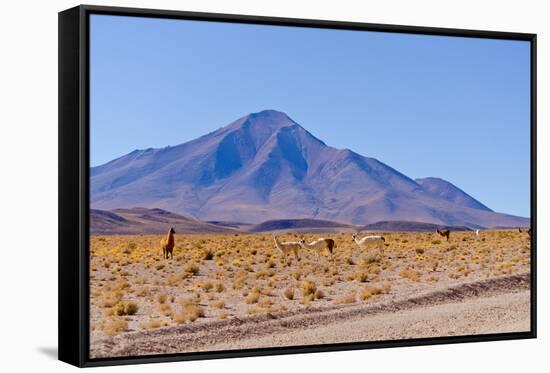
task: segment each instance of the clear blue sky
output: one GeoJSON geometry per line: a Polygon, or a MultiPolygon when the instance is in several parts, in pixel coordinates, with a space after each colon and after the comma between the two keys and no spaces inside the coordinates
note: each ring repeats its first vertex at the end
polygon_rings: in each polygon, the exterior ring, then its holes
{"type": "Polygon", "coordinates": [[[525,216],[530,215],[529,126],[530,116],[529,59],[529,42],[250,25],[93,15],[91,21],[91,165],[96,166],[137,149],[181,144],[223,126],[244,115],[266,109],[282,110],[314,135],[333,147],[350,149],[366,156],[374,157],[413,178],[435,176],[448,180],[496,211],[525,216]]]}

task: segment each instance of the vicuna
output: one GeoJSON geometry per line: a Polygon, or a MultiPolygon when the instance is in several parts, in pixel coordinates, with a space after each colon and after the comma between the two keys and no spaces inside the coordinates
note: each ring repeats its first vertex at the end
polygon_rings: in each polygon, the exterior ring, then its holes
{"type": "Polygon", "coordinates": [[[318,252],[322,254],[323,250],[327,249],[330,255],[330,259],[334,258],[333,257],[333,250],[335,247],[335,242],[333,239],[327,238],[321,238],[309,243],[305,243],[307,242],[303,239],[302,238],[299,242],[302,248],[306,249],[307,248],[312,248],[318,252]]]}
{"type": "Polygon", "coordinates": [[[168,259],[168,256],[173,259],[173,250],[175,245],[175,241],[174,237],[175,231],[173,227],[168,231],[167,237],[161,239],[160,243],[163,254],[163,259],[168,259]]]}
{"type": "Polygon", "coordinates": [[[357,238],[359,237],[355,234],[352,235],[352,239],[360,248],[367,247],[376,247],[381,251],[383,251],[384,246],[385,242],[385,238],[383,236],[377,235],[366,236],[362,238],[357,238]]]}
{"type": "Polygon", "coordinates": [[[436,231],[440,236],[445,237],[448,242],[450,238],[450,230],[448,229],[441,229],[443,230],[436,229],[436,231]]]}
{"type": "Polygon", "coordinates": [[[299,260],[298,254],[298,250],[302,247],[301,246],[299,242],[280,242],[277,237],[273,234],[273,238],[275,242],[276,246],[284,255],[286,258],[286,255],[292,252],[297,260],[299,260]]]}

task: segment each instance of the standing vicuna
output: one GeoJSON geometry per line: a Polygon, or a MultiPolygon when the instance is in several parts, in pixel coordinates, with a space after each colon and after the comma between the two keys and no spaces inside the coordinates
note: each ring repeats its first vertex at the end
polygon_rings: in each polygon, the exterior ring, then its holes
{"type": "Polygon", "coordinates": [[[448,242],[450,238],[450,231],[449,229],[445,229],[439,230],[441,229],[436,229],[436,231],[440,236],[445,237],[448,242]]]}
{"type": "Polygon", "coordinates": [[[385,238],[383,236],[377,235],[366,236],[362,238],[357,238],[359,237],[355,234],[352,235],[352,239],[360,248],[367,247],[376,247],[381,251],[379,252],[383,252],[385,242],[385,238]]]}
{"type": "Polygon", "coordinates": [[[299,260],[298,254],[298,250],[302,247],[301,246],[299,242],[280,242],[277,237],[273,234],[273,238],[275,242],[277,248],[282,252],[286,259],[287,254],[293,252],[296,259],[297,260],[299,260]]]}
{"type": "Polygon", "coordinates": [[[333,239],[327,238],[320,238],[310,243],[305,243],[307,242],[303,239],[300,240],[299,243],[303,249],[311,248],[315,250],[318,254],[323,252],[323,250],[327,249],[330,255],[330,258],[332,261],[333,257],[333,250],[335,247],[335,242],[333,239]]]}
{"type": "Polygon", "coordinates": [[[175,241],[174,237],[175,231],[173,227],[172,226],[168,232],[167,237],[161,239],[160,243],[163,254],[163,259],[168,259],[168,255],[172,260],[173,256],[173,250],[175,245],[175,241]]]}

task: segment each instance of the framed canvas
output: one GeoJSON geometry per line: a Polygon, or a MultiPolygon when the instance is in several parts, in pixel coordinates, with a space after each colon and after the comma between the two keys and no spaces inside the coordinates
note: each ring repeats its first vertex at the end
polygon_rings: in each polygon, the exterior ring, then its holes
{"type": "Polygon", "coordinates": [[[536,35],[530,34],[93,6],[79,6],[59,13],[59,359],[79,367],[107,365],[534,338],[536,334],[536,35]]]}

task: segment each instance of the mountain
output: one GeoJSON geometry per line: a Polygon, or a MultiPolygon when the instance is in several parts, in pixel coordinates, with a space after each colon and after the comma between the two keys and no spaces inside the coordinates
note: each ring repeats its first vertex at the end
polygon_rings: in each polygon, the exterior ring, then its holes
{"type": "Polygon", "coordinates": [[[189,233],[214,233],[218,234],[239,232],[237,230],[219,226],[205,222],[199,221],[167,211],[158,208],[150,209],[142,208],[118,209],[110,211],[91,209],[90,214],[90,234],[162,234],[167,233],[168,227],[174,227],[175,231],[180,234],[189,233]]]}
{"type": "Polygon", "coordinates": [[[154,149],[137,150],[91,170],[91,206],[95,209],[109,210],[139,206],[164,209],[205,221],[236,221],[256,224],[269,220],[292,219],[318,219],[361,225],[390,220],[413,221],[456,226],[479,226],[483,227],[528,225],[529,219],[494,212],[450,183],[440,179],[430,178],[414,180],[374,158],[365,157],[350,150],[332,148],[315,137],[284,113],[272,109],[245,116],[224,127],[191,141],[176,146],[154,149]]]}
{"type": "Polygon", "coordinates": [[[428,177],[426,178],[419,178],[415,180],[424,190],[433,195],[438,196],[450,202],[464,206],[486,211],[493,211],[460,189],[449,182],[439,178],[433,177],[428,177]]]}

